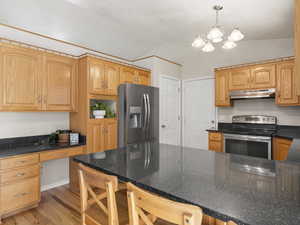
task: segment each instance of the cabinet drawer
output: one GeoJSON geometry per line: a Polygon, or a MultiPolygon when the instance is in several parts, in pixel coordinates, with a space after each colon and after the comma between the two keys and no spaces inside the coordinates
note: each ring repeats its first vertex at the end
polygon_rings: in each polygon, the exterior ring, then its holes
{"type": "Polygon", "coordinates": [[[209,150],[219,152],[223,152],[222,145],[222,143],[218,141],[209,141],[209,150]]]}
{"type": "Polygon", "coordinates": [[[41,162],[51,160],[63,158],[66,158],[72,156],[79,155],[84,153],[84,148],[82,147],[75,147],[73,148],[69,148],[58,150],[54,150],[40,153],[40,160],[41,162]]]}
{"type": "Polygon", "coordinates": [[[82,147],[76,147],[78,148],[73,148],[69,150],[69,154],[67,155],[71,156],[74,156],[82,154],[84,154],[84,148],[82,147]]]}
{"type": "Polygon", "coordinates": [[[5,213],[6,212],[18,209],[36,202],[39,201],[40,196],[39,185],[39,177],[34,177],[36,178],[25,179],[22,181],[7,185],[1,187],[1,194],[0,192],[1,200],[1,213],[5,213]]]}
{"type": "Polygon", "coordinates": [[[222,139],[222,134],[217,132],[210,132],[209,135],[209,140],[221,141],[222,139]]]}
{"type": "Polygon", "coordinates": [[[39,158],[38,154],[30,154],[32,155],[28,155],[22,156],[9,158],[0,160],[0,168],[1,170],[14,168],[16,167],[20,167],[35,164],[39,163],[39,158]]]}
{"type": "Polygon", "coordinates": [[[0,174],[0,183],[3,184],[11,182],[20,180],[25,178],[34,177],[39,175],[40,168],[38,164],[33,166],[23,167],[18,169],[14,169],[9,171],[6,171],[0,174]]]}

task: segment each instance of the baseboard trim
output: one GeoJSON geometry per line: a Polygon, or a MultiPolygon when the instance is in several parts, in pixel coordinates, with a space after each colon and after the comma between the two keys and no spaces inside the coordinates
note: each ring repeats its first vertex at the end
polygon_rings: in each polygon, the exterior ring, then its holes
{"type": "Polygon", "coordinates": [[[41,188],[42,193],[44,191],[46,191],[50,189],[64,185],[69,183],[69,179],[65,179],[51,184],[46,185],[42,185],[41,188]]]}

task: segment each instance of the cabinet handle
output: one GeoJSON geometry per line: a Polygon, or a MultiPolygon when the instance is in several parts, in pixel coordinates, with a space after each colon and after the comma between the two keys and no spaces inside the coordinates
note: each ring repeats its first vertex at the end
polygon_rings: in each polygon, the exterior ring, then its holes
{"type": "Polygon", "coordinates": [[[20,197],[30,194],[29,192],[25,192],[23,193],[22,193],[14,195],[14,197],[20,197]]]}
{"type": "Polygon", "coordinates": [[[25,173],[18,173],[17,172],[16,177],[21,177],[25,175],[25,173]]]}
{"type": "Polygon", "coordinates": [[[17,161],[18,164],[23,164],[27,162],[26,160],[21,160],[23,161],[17,161]]]}
{"type": "Polygon", "coordinates": [[[41,103],[42,99],[42,96],[39,95],[37,98],[37,102],[40,103],[41,103]]]}

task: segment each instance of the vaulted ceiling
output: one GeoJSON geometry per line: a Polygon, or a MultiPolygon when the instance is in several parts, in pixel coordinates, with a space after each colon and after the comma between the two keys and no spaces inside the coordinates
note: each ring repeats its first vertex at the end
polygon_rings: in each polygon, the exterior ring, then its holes
{"type": "Polygon", "coordinates": [[[246,35],[246,40],[254,40],[288,38],[293,37],[293,0],[165,0],[47,0],[1,0],[0,11],[0,22],[19,27],[60,39],[76,43],[112,54],[132,59],[145,55],[157,48],[169,44],[173,44],[185,46],[190,45],[195,36],[199,33],[205,34],[214,23],[215,15],[212,6],[216,4],[221,4],[225,7],[220,16],[220,22],[224,29],[228,32],[235,27],[239,27],[246,35]]]}

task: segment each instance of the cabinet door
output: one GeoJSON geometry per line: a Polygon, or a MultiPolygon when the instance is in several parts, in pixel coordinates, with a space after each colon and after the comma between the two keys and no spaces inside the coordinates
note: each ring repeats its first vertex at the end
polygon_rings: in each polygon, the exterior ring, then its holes
{"type": "Polygon", "coordinates": [[[289,150],[291,146],[292,142],[291,140],[280,138],[274,138],[273,141],[273,151],[272,149],[273,156],[273,160],[286,160],[288,155],[289,150]]]}
{"type": "Polygon", "coordinates": [[[294,62],[292,61],[287,61],[289,62],[279,63],[277,66],[277,88],[276,103],[280,105],[296,105],[299,103],[297,94],[296,94],[295,73],[294,66],[294,62]]]}
{"type": "Polygon", "coordinates": [[[300,2],[299,0],[295,0],[294,3],[294,10],[295,8],[294,17],[294,40],[295,58],[295,74],[297,91],[296,95],[300,96],[300,2]]]}
{"type": "Polygon", "coordinates": [[[44,89],[43,105],[45,110],[60,111],[71,111],[75,110],[76,93],[77,85],[76,60],[71,58],[61,56],[51,55],[46,55],[45,58],[44,89]]]}
{"type": "Polygon", "coordinates": [[[100,152],[106,150],[105,145],[105,123],[102,121],[95,124],[89,124],[87,139],[88,145],[88,151],[91,152],[100,152]]]}
{"type": "Polygon", "coordinates": [[[150,85],[150,73],[148,72],[139,70],[137,73],[138,84],[147,86],[150,85]]]}
{"type": "Polygon", "coordinates": [[[105,86],[107,95],[118,95],[118,88],[120,80],[120,69],[118,65],[117,64],[109,63],[105,63],[105,74],[106,84],[105,86]]]}
{"type": "Polygon", "coordinates": [[[92,94],[102,94],[104,95],[106,91],[105,90],[105,85],[106,81],[105,76],[105,66],[103,61],[95,59],[89,59],[89,93],[92,94]]]}
{"type": "Polygon", "coordinates": [[[132,68],[127,67],[123,67],[121,68],[120,79],[120,83],[135,83],[137,82],[136,77],[136,73],[134,69],[132,68]]]}
{"type": "Polygon", "coordinates": [[[264,88],[275,88],[276,84],[276,66],[275,64],[271,64],[269,65],[264,65],[256,66],[251,69],[251,88],[255,89],[264,88]]]}
{"type": "Polygon", "coordinates": [[[218,106],[231,106],[229,95],[228,84],[228,72],[226,71],[217,71],[215,76],[215,105],[218,106]]]}
{"type": "Polygon", "coordinates": [[[1,87],[0,94],[0,109],[6,111],[34,111],[41,110],[41,95],[42,85],[41,78],[42,56],[40,52],[31,49],[23,48],[19,47],[2,45],[0,55],[1,53],[1,62],[0,83],[1,87]]]}
{"type": "Polygon", "coordinates": [[[106,150],[113,149],[117,148],[117,121],[115,120],[110,120],[106,122],[106,146],[106,150]]]}
{"type": "Polygon", "coordinates": [[[240,69],[234,69],[230,70],[229,75],[229,89],[232,90],[242,90],[249,89],[250,87],[250,69],[248,68],[242,68],[240,69]]]}

